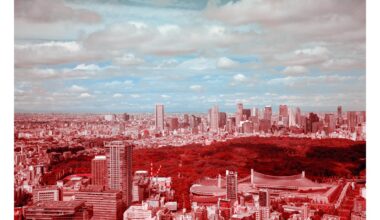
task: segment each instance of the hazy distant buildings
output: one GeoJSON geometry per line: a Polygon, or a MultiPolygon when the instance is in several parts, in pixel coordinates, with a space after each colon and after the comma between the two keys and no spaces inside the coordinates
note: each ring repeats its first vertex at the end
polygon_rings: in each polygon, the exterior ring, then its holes
{"type": "Polygon", "coordinates": [[[164,105],[162,104],[156,104],[155,111],[155,127],[156,131],[160,131],[160,132],[164,131],[164,105]]]}
{"type": "Polygon", "coordinates": [[[106,186],[107,182],[107,165],[106,156],[95,156],[95,157],[91,162],[91,166],[92,182],[91,180],[92,185],[106,186]]]}
{"type": "Polygon", "coordinates": [[[122,141],[113,141],[105,143],[107,162],[108,187],[113,190],[122,190],[122,196],[123,200],[127,207],[131,206],[132,196],[132,161],[133,145],[127,143],[127,144],[122,141]]]}

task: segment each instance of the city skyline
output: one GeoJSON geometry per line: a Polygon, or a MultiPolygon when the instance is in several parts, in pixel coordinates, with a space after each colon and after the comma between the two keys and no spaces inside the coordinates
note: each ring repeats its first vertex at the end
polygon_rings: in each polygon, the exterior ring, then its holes
{"type": "Polygon", "coordinates": [[[169,112],[205,112],[211,106],[218,103],[220,108],[232,112],[237,102],[241,102],[245,105],[256,104],[277,106],[284,103],[301,108],[306,111],[335,111],[337,104],[344,106],[346,110],[365,110],[366,97],[365,88],[365,51],[365,1],[351,1],[343,6],[340,1],[327,1],[309,2],[289,1],[276,4],[272,1],[239,1],[235,2],[193,1],[148,1],[140,2],[130,1],[106,3],[98,1],[62,1],[46,2],[34,0],[26,4],[15,0],[15,112],[151,112],[154,104],[159,102],[165,105],[169,112]]]}

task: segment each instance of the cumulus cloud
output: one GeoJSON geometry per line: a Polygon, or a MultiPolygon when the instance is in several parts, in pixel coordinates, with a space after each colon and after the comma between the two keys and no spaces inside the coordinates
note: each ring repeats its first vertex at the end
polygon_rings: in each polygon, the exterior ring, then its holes
{"type": "Polygon", "coordinates": [[[226,57],[222,57],[218,59],[217,63],[217,67],[220,68],[232,68],[238,66],[239,63],[226,57]]]}
{"type": "Polygon", "coordinates": [[[289,66],[285,68],[282,72],[283,74],[288,75],[294,75],[292,76],[302,75],[306,74],[308,72],[307,68],[306,68],[303,66],[289,66]]]}

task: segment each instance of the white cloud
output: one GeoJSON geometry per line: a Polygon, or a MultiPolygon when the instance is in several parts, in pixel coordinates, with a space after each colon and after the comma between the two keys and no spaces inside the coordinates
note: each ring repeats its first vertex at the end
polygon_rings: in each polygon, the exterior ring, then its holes
{"type": "Polygon", "coordinates": [[[192,91],[199,92],[203,91],[203,87],[200,85],[192,85],[189,87],[192,91]]]}
{"type": "Polygon", "coordinates": [[[81,98],[87,98],[92,97],[92,95],[88,93],[82,93],[78,96],[81,98]]]}
{"type": "Polygon", "coordinates": [[[87,89],[81,86],[75,85],[75,84],[71,86],[68,90],[71,92],[83,92],[87,91],[87,89]]]}
{"type": "Polygon", "coordinates": [[[181,63],[178,67],[184,69],[189,69],[201,71],[202,70],[211,69],[215,68],[215,65],[213,61],[205,58],[204,57],[200,57],[198,58],[187,60],[181,63]]]}
{"type": "Polygon", "coordinates": [[[218,59],[217,63],[217,67],[220,68],[232,68],[238,66],[239,63],[226,57],[222,57],[218,59]]]}
{"type": "Polygon", "coordinates": [[[165,99],[172,97],[171,96],[163,94],[160,96],[165,99]]]}
{"type": "Polygon", "coordinates": [[[134,54],[125,54],[121,57],[118,57],[114,59],[114,62],[119,65],[126,66],[130,66],[142,64],[144,63],[144,60],[135,56],[134,54]]]}
{"type": "Polygon", "coordinates": [[[292,75],[294,76],[299,75],[303,75],[307,73],[308,72],[307,68],[306,68],[303,66],[289,66],[285,68],[282,72],[283,74],[288,75],[292,75]]]}
{"type": "Polygon", "coordinates": [[[102,69],[97,65],[93,64],[86,65],[88,64],[81,64],[77,65],[74,69],[75,70],[83,70],[94,71],[98,71],[102,69]]]}
{"type": "Polygon", "coordinates": [[[114,95],[113,93],[113,98],[118,98],[123,97],[123,95],[119,93],[115,93],[114,95]]]}
{"type": "Polygon", "coordinates": [[[55,64],[62,64],[72,62],[84,61],[97,59],[101,57],[101,53],[97,54],[92,51],[83,50],[82,46],[78,42],[72,41],[60,42],[62,41],[48,41],[50,42],[36,43],[31,43],[15,44],[15,67],[28,67],[40,65],[55,64]]]}
{"type": "Polygon", "coordinates": [[[130,96],[133,98],[139,98],[142,97],[138,94],[131,94],[130,96]]]}
{"type": "Polygon", "coordinates": [[[237,74],[233,76],[233,80],[237,82],[245,82],[249,79],[243,74],[237,74]]]}

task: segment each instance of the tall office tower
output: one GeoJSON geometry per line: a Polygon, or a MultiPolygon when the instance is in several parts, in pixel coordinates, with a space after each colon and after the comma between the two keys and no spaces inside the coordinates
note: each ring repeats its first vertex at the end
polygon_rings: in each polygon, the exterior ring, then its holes
{"type": "Polygon", "coordinates": [[[107,182],[107,163],[106,156],[95,156],[95,157],[91,162],[91,167],[92,181],[92,185],[106,186],[107,182]]]}
{"type": "Polygon", "coordinates": [[[309,123],[307,125],[307,132],[313,132],[313,133],[317,132],[318,128],[319,119],[318,115],[312,112],[310,113],[309,114],[309,123]]]}
{"type": "Polygon", "coordinates": [[[356,126],[357,126],[357,112],[355,111],[347,111],[347,121],[348,127],[351,131],[352,132],[354,131],[356,126]]]}
{"type": "Polygon", "coordinates": [[[337,109],[337,115],[338,117],[342,117],[342,106],[338,106],[337,109]]]}
{"type": "Polygon", "coordinates": [[[301,116],[301,110],[298,106],[296,109],[295,115],[296,119],[296,124],[299,126],[301,126],[302,122],[301,124],[302,121],[301,116]]]}
{"type": "Polygon", "coordinates": [[[191,115],[189,121],[190,128],[194,128],[198,127],[199,123],[200,124],[197,116],[193,115],[191,115]]]}
{"type": "Polygon", "coordinates": [[[259,192],[259,206],[262,207],[270,207],[270,197],[269,190],[267,189],[260,189],[259,192]]]}
{"type": "Polygon", "coordinates": [[[173,118],[169,118],[168,121],[169,128],[171,131],[176,130],[177,130],[179,126],[179,122],[177,117],[171,117],[173,118]]]}
{"type": "Polygon", "coordinates": [[[255,107],[253,107],[252,110],[252,116],[259,117],[259,109],[255,107]]]}
{"type": "Polygon", "coordinates": [[[231,117],[227,119],[226,128],[226,129],[229,133],[233,133],[235,130],[236,125],[235,122],[235,118],[233,117],[231,117]]]}
{"type": "Polygon", "coordinates": [[[279,105],[279,120],[282,120],[283,117],[288,117],[288,106],[286,105],[279,105]]]}
{"type": "Polygon", "coordinates": [[[342,106],[338,106],[337,109],[337,124],[339,125],[343,124],[343,119],[342,110],[342,106]]]}
{"type": "Polygon", "coordinates": [[[297,113],[295,109],[293,108],[288,108],[288,117],[289,127],[293,127],[297,125],[296,121],[297,113]]]}
{"type": "Polygon", "coordinates": [[[264,109],[264,119],[267,120],[271,121],[272,113],[272,107],[270,106],[265,106],[264,109]]]}
{"type": "Polygon", "coordinates": [[[227,120],[227,116],[226,112],[219,112],[219,127],[222,128],[226,125],[227,120]]]}
{"type": "Polygon", "coordinates": [[[233,171],[226,170],[226,191],[227,191],[226,195],[226,199],[235,200],[237,199],[238,186],[237,175],[238,175],[237,172],[233,172],[233,171]]]}
{"type": "Polygon", "coordinates": [[[210,127],[211,131],[217,132],[219,127],[219,112],[218,107],[219,106],[215,105],[211,108],[210,123],[210,127]]]}
{"type": "Polygon", "coordinates": [[[243,105],[242,103],[238,103],[237,106],[236,115],[235,119],[236,117],[236,127],[238,128],[240,125],[240,121],[242,120],[243,114],[243,105]]]}
{"type": "Polygon", "coordinates": [[[248,120],[251,116],[251,109],[243,109],[243,113],[242,111],[243,115],[242,120],[248,120]]]}
{"type": "Polygon", "coordinates": [[[114,190],[106,190],[101,187],[95,186],[91,186],[93,187],[88,187],[81,189],[75,193],[75,201],[81,201],[85,202],[85,204],[93,207],[93,219],[104,220],[117,220],[122,219],[123,215],[123,209],[122,192],[114,190]]]}
{"type": "Polygon", "coordinates": [[[156,131],[164,131],[164,105],[162,104],[156,104],[155,111],[155,125],[156,131]]]}
{"type": "Polygon", "coordinates": [[[335,121],[334,114],[325,114],[325,119],[324,119],[326,126],[327,124],[328,133],[330,133],[334,131],[335,130],[335,126],[336,122],[335,121]]]}
{"type": "Polygon", "coordinates": [[[132,197],[132,165],[133,145],[129,143],[125,143],[122,141],[112,141],[105,143],[107,162],[108,188],[114,190],[122,190],[122,195],[123,201],[128,208],[131,205],[132,197]]]}

